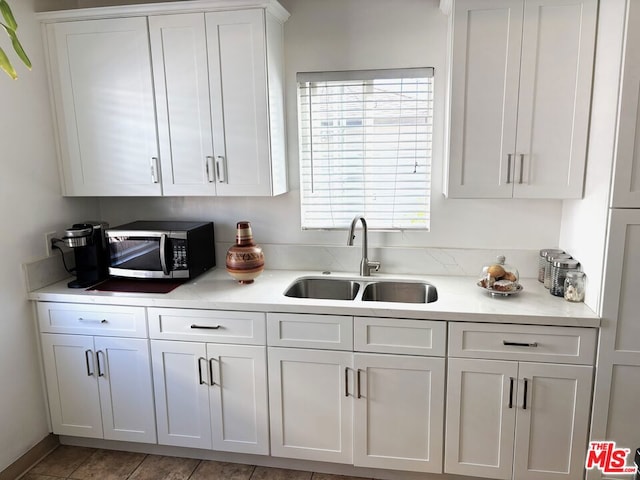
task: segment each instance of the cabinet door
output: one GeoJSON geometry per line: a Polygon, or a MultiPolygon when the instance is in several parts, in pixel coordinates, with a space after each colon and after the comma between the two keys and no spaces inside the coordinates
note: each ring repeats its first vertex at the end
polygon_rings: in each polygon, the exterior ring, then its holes
{"type": "Polygon", "coordinates": [[[512,475],[516,410],[516,385],[518,369],[518,362],[451,358],[448,362],[448,377],[445,452],[445,472],[457,474],[499,479],[511,479],[512,475]]]}
{"type": "Polygon", "coordinates": [[[356,372],[356,394],[354,413],[355,420],[354,439],[354,463],[357,466],[426,472],[442,473],[442,446],[444,419],[444,358],[436,358],[365,354],[355,354],[354,365],[356,372]]]}
{"type": "Polygon", "coordinates": [[[598,0],[525,0],[520,83],[518,107],[516,155],[515,160],[514,197],[525,198],[580,198],[582,194],[586,159],[598,0]]]}
{"type": "Polygon", "coordinates": [[[93,337],[87,336],[52,334],[41,334],[45,374],[53,432],[57,434],[97,438],[102,438],[103,434],[99,393],[98,395],[97,372],[94,351],[93,337]]]}
{"type": "Polygon", "coordinates": [[[105,439],[151,443],[156,443],[156,434],[149,343],[147,339],[136,339],[101,337],[95,337],[96,363],[105,439]]]}
{"type": "Polygon", "coordinates": [[[158,130],[162,171],[162,182],[164,195],[216,195],[214,174],[212,132],[209,93],[205,24],[203,13],[166,15],[150,17],[149,23],[158,123],[158,130]]]}
{"type": "Polygon", "coordinates": [[[239,11],[216,12],[206,13],[206,23],[214,142],[217,191],[219,195],[232,196],[271,195],[271,166],[268,133],[267,75],[264,10],[250,9],[239,11]]]}
{"type": "Polygon", "coordinates": [[[617,139],[617,146],[615,154],[615,168],[613,184],[612,207],[640,208],[640,60],[640,31],[637,27],[640,23],[640,4],[636,2],[627,2],[627,23],[625,31],[626,37],[624,43],[624,62],[621,85],[617,139]]]}
{"type": "Polygon", "coordinates": [[[521,480],[579,480],[584,478],[584,471],[589,423],[593,369],[591,366],[583,366],[528,363],[524,362],[519,365],[519,396],[516,425],[514,468],[514,478],[521,480]],[[526,381],[527,388],[523,388],[526,381]]]}
{"type": "Polygon", "coordinates": [[[268,352],[269,386],[269,398],[271,429],[271,454],[274,456],[339,463],[352,463],[353,417],[353,407],[352,400],[354,393],[352,362],[353,353],[346,352],[276,348],[269,347],[268,352]]]}
{"type": "Polygon", "coordinates": [[[207,349],[211,381],[210,397],[211,401],[211,415],[213,423],[213,450],[269,455],[269,438],[267,384],[266,347],[259,346],[207,344],[207,349]]]}
{"type": "Polygon", "coordinates": [[[157,169],[157,143],[150,56],[146,17],[65,22],[47,25],[52,85],[55,102],[65,194],[73,196],[160,195],[161,191],[157,169]]]}
{"type": "Polygon", "coordinates": [[[158,439],[158,444],[210,449],[212,448],[211,420],[209,405],[209,382],[207,372],[206,347],[203,343],[152,340],[151,345],[158,439]]]}
{"type": "Polygon", "coordinates": [[[450,113],[448,195],[455,198],[511,198],[513,189],[513,154],[515,150],[519,74],[522,28],[523,0],[456,0],[453,14],[453,40],[451,55],[450,113]]]}

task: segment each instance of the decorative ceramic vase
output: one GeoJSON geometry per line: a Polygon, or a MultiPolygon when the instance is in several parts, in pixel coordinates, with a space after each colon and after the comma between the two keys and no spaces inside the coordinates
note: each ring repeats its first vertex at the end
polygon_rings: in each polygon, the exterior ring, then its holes
{"type": "Polygon", "coordinates": [[[245,284],[253,283],[254,279],[260,275],[264,269],[264,255],[262,249],[253,242],[252,232],[250,222],[246,221],[237,222],[236,244],[228,249],[226,257],[226,269],[230,275],[240,283],[245,284]]]}

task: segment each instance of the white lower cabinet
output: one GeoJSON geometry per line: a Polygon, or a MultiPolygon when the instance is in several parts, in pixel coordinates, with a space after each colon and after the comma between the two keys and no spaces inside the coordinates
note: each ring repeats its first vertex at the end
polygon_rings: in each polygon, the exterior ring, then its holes
{"type": "Polygon", "coordinates": [[[268,351],[269,373],[269,392],[271,431],[271,452],[274,456],[350,464],[353,460],[352,448],[353,438],[353,408],[352,399],[354,390],[353,361],[353,354],[348,352],[269,347],[268,351]]]}
{"type": "MultiPolygon", "coordinates": [[[[300,459],[351,464],[364,467],[423,472],[442,472],[442,446],[444,411],[445,358],[374,353],[383,337],[377,337],[375,346],[370,343],[371,325],[377,329],[384,327],[377,318],[354,318],[355,334],[353,340],[361,349],[372,353],[296,348],[310,344],[321,345],[326,325],[341,325],[339,331],[344,331],[353,319],[346,317],[285,314],[268,314],[267,339],[277,345],[284,344],[282,331],[284,319],[288,325],[295,322],[297,332],[307,321],[310,326],[305,335],[296,334],[287,336],[286,345],[294,348],[268,347],[271,436],[271,455],[300,459]]],[[[423,336],[444,343],[445,325],[427,321],[389,319],[386,335],[397,353],[414,352],[423,336]],[[411,331],[413,336],[400,335],[398,329],[411,331]]],[[[353,350],[351,346],[333,339],[326,344],[336,348],[353,350]]]]}
{"type": "Polygon", "coordinates": [[[269,447],[265,334],[265,313],[165,308],[148,308],[158,431],[159,444],[243,453],[269,454],[269,447]]]}
{"type": "Polygon", "coordinates": [[[151,340],[153,364],[158,440],[160,444],[244,453],[269,454],[266,367],[265,346],[207,344],[194,342],[151,340]]]}
{"type": "Polygon", "coordinates": [[[424,472],[442,473],[442,465],[445,371],[445,359],[441,358],[356,353],[353,358],[356,375],[354,409],[354,462],[355,466],[424,472]]]}
{"type": "MultiPolygon", "coordinates": [[[[546,327],[543,334],[538,327],[521,327],[523,337],[519,339],[514,326],[501,327],[467,324],[450,326],[450,355],[464,355],[465,349],[474,343],[490,345],[494,338],[509,338],[499,342],[503,350],[494,349],[494,355],[499,359],[448,358],[448,371],[445,458],[445,472],[486,478],[528,480],[578,480],[583,478],[590,413],[593,371],[592,365],[575,365],[551,363],[540,363],[503,359],[534,355],[537,348],[543,351],[552,341],[547,335],[553,335],[554,327],[546,327]],[[539,341],[532,341],[530,337],[537,335],[539,341]]],[[[578,346],[584,358],[592,363],[595,350],[595,340],[590,329],[574,329],[576,333],[575,343],[560,330],[569,343],[578,346]]],[[[555,348],[547,355],[557,355],[560,349],[555,348]]]]}
{"type": "Polygon", "coordinates": [[[56,434],[137,442],[156,443],[156,437],[153,396],[148,340],[135,338],[103,337],[43,333],[41,337],[46,381],[53,430],[56,434]]]}

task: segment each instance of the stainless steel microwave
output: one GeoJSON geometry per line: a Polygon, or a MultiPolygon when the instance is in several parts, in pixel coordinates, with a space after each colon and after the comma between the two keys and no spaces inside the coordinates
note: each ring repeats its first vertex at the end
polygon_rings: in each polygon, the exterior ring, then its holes
{"type": "Polygon", "coordinates": [[[193,278],[215,266],[214,227],[212,222],[168,221],[137,221],[106,230],[109,260],[109,274],[113,276],[155,279],[176,279],[193,278]]]}

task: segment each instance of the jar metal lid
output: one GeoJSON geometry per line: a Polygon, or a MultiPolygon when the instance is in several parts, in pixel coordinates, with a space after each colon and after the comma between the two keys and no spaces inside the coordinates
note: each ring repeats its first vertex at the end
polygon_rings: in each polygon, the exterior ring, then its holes
{"type": "Polygon", "coordinates": [[[547,261],[551,262],[555,260],[556,259],[570,259],[572,258],[570,254],[562,253],[549,253],[546,257],[547,261]]]}
{"type": "Polygon", "coordinates": [[[547,255],[554,254],[563,254],[567,253],[563,250],[559,249],[541,249],[539,252],[539,256],[542,257],[547,257],[547,255]]]}
{"type": "Polygon", "coordinates": [[[577,269],[580,264],[577,260],[573,259],[567,259],[561,258],[563,259],[554,258],[553,261],[553,266],[555,267],[573,269],[577,269]]]}

